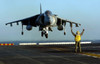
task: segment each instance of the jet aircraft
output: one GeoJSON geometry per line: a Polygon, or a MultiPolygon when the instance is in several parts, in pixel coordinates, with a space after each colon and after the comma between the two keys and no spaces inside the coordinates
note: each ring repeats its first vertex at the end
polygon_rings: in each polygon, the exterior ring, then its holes
{"type": "Polygon", "coordinates": [[[23,30],[23,26],[26,25],[26,29],[29,31],[33,30],[32,29],[32,27],[39,27],[39,31],[41,31],[41,36],[43,37],[44,35],[47,39],[48,37],[48,31],[53,31],[52,28],[53,27],[58,27],[56,28],[60,31],[64,30],[64,35],[66,35],[65,27],[67,22],[71,25],[70,26],[71,28],[73,23],[74,25],[75,23],[76,27],[80,27],[78,26],[81,25],[81,24],[69,21],[65,19],[63,19],[59,17],[55,14],[52,14],[52,12],[48,10],[43,13],[42,12],[41,3],[40,6],[40,14],[35,15],[31,17],[19,20],[7,23],[6,24],[6,25],[10,24],[11,27],[13,23],[16,23],[18,26],[20,21],[22,25],[22,30],[21,34],[23,35],[24,34],[23,30]]]}

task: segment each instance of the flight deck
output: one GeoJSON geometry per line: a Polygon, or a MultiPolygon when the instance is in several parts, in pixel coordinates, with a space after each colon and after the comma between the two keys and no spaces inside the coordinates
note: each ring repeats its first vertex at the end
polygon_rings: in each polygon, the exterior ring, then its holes
{"type": "Polygon", "coordinates": [[[44,45],[39,46],[41,45],[26,45],[20,46],[22,45],[18,46],[20,45],[6,46],[0,46],[0,64],[68,64],[66,63],[71,64],[99,64],[100,62],[100,44],[82,44],[82,53],[75,53],[74,50],[74,45],[48,45],[50,46],[44,45]]]}

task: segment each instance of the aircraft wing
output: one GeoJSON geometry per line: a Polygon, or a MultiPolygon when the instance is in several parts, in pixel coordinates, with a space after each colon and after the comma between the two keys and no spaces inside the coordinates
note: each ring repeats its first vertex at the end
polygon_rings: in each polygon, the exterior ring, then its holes
{"type": "Polygon", "coordinates": [[[70,26],[71,28],[73,23],[74,25],[75,23],[76,27],[80,27],[78,26],[81,25],[81,24],[74,22],[63,19],[58,17],[58,19],[57,17],[58,21],[62,21],[62,24],[67,22],[70,23],[70,26]]]}
{"type": "Polygon", "coordinates": [[[35,27],[36,26],[35,22],[37,18],[40,14],[27,18],[20,20],[15,21],[7,23],[6,24],[6,25],[10,24],[12,26],[13,23],[17,23],[18,26],[19,22],[20,22],[24,25],[28,25],[29,24],[35,27]]]}

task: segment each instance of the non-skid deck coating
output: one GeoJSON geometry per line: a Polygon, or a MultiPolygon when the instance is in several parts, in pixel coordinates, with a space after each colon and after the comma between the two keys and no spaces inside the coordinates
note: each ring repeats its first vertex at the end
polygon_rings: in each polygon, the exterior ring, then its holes
{"type": "MultiPolygon", "coordinates": [[[[96,58],[92,56],[88,56],[80,53],[75,53],[74,50],[74,46],[0,46],[0,64],[100,64],[100,58],[96,58]]],[[[89,54],[93,53],[96,54],[100,54],[100,46],[98,45],[91,45],[93,46],[89,45],[83,45],[82,48],[83,52],[86,53],[91,53],[89,54]]]]}

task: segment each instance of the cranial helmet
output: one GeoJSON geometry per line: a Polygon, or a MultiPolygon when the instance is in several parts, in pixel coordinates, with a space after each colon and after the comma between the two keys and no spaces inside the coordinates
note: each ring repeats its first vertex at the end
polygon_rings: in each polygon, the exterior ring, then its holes
{"type": "Polygon", "coordinates": [[[80,35],[80,32],[78,31],[77,30],[76,34],[80,35]]]}

